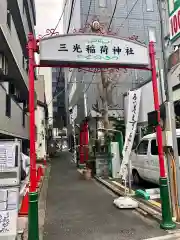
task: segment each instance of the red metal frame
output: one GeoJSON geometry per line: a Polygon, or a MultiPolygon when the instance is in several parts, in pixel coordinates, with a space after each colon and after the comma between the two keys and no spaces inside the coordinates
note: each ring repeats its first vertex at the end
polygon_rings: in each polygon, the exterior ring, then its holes
{"type": "MultiPolygon", "coordinates": [[[[36,164],[35,141],[35,127],[34,94],[34,69],[37,67],[58,67],[56,68],[63,67],[78,68],[77,64],[71,66],[67,64],[51,65],[43,65],[39,64],[39,65],[35,64],[34,55],[35,52],[38,52],[38,47],[37,43],[40,41],[35,39],[31,32],[28,37],[28,43],[29,65],[29,101],[30,123],[30,191],[32,192],[36,191],[37,182],[36,171],[36,164]]],[[[160,173],[160,177],[165,177],[165,168],[163,151],[162,136],[162,130],[160,124],[160,119],[159,100],[157,82],[156,72],[155,59],[155,54],[154,43],[150,41],[149,46],[149,51],[150,63],[151,67],[146,67],[120,66],[116,64],[108,66],[107,63],[97,67],[100,68],[127,68],[143,70],[147,70],[152,72],[152,80],[154,99],[154,103],[155,109],[158,113],[158,126],[156,127],[158,147],[159,159],[160,173]]],[[[81,138],[83,138],[81,134],[85,135],[80,131],[80,155],[82,150],[81,147],[81,138]]],[[[85,129],[83,129],[83,132],[87,132],[88,125],[86,123],[85,129]]],[[[87,134],[85,134],[86,139],[84,144],[88,143],[87,134]]],[[[80,64],[80,67],[87,67],[82,64],[80,64]]],[[[81,156],[80,157],[80,162],[82,161],[81,156]]],[[[88,67],[94,67],[93,65],[88,67]]],[[[86,157],[87,160],[87,154],[86,157]]]]}
{"type": "Polygon", "coordinates": [[[158,116],[158,124],[156,128],[156,131],[158,146],[159,163],[160,169],[160,177],[165,177],[165,167],[163,150],[162,129],[160,125],[160,109],[159,104],[158,87],[156,73],[155,55],[155,51],[154,44],[155,43],[151,42],[149,44],[149,53],[151,65],[152,78],[152,82],[154,99],[154,107],[156,112],[157,110],[158,116]]]}
{"type": "Polygon", "coordinates": [[[34,75],[35,61],[34,54],[36,51],[36,41],[34,38],[33,34],[29,34],[28,37],[28,45],[29,65],[29,103],[30,123],[29,129],[30,139],[30,192],[35,192],[36,190],[37,183],[36,168],[36,160],[35,141],[35,107],[34,94],[35,90],[34,83],[34,75]]]}
{"type": "Polygon", "coordinates": [[[80,136],[79,143],[79,152],[80,164],[84,164],[84,152],[83,148],[84,148],[83,144],[84,132],[84,128],[82,124],[80,127],[80,134],[79,138],[80,136]]]}

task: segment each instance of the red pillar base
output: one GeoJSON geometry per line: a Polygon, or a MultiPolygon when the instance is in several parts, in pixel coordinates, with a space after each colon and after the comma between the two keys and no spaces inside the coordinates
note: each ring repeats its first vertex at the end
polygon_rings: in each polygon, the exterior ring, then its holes
{"type": "Polygon", "coordinates": [[[26,192],[25,196],[23,198],[20,210],[19,211],[19,216],[28,216],[29,202],[28,192],[26,192]]]}
{"type": "Polygon", "coordinates": [[[41,179],[44,174],[44,170],[42,166],[39,166],[37,170],[37,186],[38,188],[40,181],[41,183],[41,179]]]}

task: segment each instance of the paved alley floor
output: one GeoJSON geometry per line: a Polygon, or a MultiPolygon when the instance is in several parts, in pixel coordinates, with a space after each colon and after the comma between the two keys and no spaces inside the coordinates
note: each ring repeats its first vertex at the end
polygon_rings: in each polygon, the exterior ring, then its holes
{"type": "Polygon", "coordinates": [[[48,191],[46,207],[46,214],[44,230],[44,240],[126,240],[140,240],[152,237],[161,236],[165,234],[165,231],[159,229],[159,225],[153,221],[145,219],[133,210],[119,210],[113,206],[113,199],[116,197],[110,192],[93,180],[87,181],[81,180],[79,174],[76,170],[76,166],[71,163],[71,155],[68,153],[62,152],[59,158],[53,158],[52,163],[48,191]]]}

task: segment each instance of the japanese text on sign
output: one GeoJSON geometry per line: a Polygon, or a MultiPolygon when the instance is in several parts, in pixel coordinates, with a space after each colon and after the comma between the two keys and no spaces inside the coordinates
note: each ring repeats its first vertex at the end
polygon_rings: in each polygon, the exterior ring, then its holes
{"type": "Polygon", "coordinates": [[[40,41],[40,62],[54,65],[58,63],[65,63],[69,65],[67,66],[73,65],[73,66],[81,64],[94,64],[101,65],[108,62],[108,65],[118,64],[124,66],[128,65],[137,66],[149,66],[149,58],[147,46],[140,44],[140,43],[112,36],[104,36],[93,34],[70,34],[66,35],[62,35],[55,37],[45,38],[40,41]],[[48,50],[51,48],[51,51],[48,50]]]}
{"type": "MultiPolygon", "coordinates": [[[[103,45],[99,46],[99,50],[97,46],[88,44],[86,46],[85,52],[89,54],[96,54],[97,50],[102,54],[109,55],[107,54],[120,55],[122,53],[123,53],[128,56],[129,55],[134,55],[134,51],[133,48],[127,47],[123,49],[119,46],[113,46],[113,48],[109,48],[107,45],[103,45]]],[[[58,50],[59,51],[65,52],[70,51],[74,52],[81,53],[83,52],[81,47],[80,44],[75,44],[73,45],[71,50],[68,49],[66,45],[67,44],[60,44],[60,46],[58,50]]]]}

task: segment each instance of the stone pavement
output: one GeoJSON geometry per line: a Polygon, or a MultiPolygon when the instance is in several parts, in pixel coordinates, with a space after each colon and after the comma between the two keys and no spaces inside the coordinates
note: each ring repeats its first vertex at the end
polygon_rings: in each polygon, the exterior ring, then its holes
{"type": "Polygon", "coordinates": [[[133,210],[119,210],[113,206],[113,199],[116,197],[110,192],[93,180],[87,181],[80,179],[79,174],[76,170],[76,166],[71,161],[71,154],[64,152],[62,152],[59,158],[54,158],[52,161],[51,171],[49,181],[47,200],[47,205],[44,232],[44,240],[57,240],[59,239],[66,240],[140,240],[165,235],[165,231],[159,229],[159,225],[152,220],[147,220],[133,210]]]}

